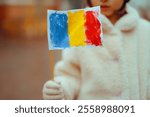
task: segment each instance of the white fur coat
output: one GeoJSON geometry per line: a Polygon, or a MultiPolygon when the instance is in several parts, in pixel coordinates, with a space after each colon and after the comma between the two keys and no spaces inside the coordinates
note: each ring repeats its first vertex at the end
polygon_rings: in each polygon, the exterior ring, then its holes
{"type": "Polygon", "coordinates": [[[127,14],[124,16],[114,25],[105,17],[101,16],[102,23],[104,35],[103,47],[85,48],[80,48],[66,49],[63,53],[62,61],[58,62],[55,68],[55,80],[60,82],[64,90],[66,99],[150,99],[150,24],[146,21],[140,18],[138,14],[131,6],[127,6],[126,10],[127,14]]]}

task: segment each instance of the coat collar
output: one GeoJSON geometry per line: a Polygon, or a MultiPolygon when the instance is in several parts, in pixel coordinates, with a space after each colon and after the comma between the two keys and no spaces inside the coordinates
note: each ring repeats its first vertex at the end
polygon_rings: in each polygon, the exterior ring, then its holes
{"type": "Polygon", "coordinates": [[[112,24],[105,16],[101,16],[102,18],[102,23],[104,30],[105,30],[109,31],[115,27],[120,30],[122,31],[126,31],[124,32],[129,31],[135,29],[136,25],[137,26],[139,18],[139,15],[137,11],[129,5],[128,6],[127,4],[126,9],[127,14],[122,17],[117,21],[115,25],[112,24]]]}
{"type": "Polygon", "coordinates": [[[139,15],[137,11],[129,5],[128,6],[127,4],[126,9],[127,14],[123,16],[120,20],[119,19],[117,23],[116,21],[115,27],[116,27],[122,31],[128,31],[132,30],[137,26],[139,18],[139,15]]]}

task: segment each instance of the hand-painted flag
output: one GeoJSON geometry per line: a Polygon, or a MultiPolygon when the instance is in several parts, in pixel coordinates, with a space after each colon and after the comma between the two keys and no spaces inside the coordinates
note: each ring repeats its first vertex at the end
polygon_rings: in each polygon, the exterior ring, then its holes
{"type": "Polygon", "coordinates": [[[100,19],[100,7],[92,7],[94,8],[89,8],[74,10],[64,11],[60,11],[48,10],[48,34],[49,50],[60,49],[68,48],[73,47],[93,46],[101,46],[102,44],[102,29],[100,19]]]}

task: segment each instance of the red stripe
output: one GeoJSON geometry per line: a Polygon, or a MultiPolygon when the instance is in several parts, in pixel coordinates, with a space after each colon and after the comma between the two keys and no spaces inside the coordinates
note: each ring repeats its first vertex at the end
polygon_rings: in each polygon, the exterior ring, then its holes
{"type": "Polygon", "coordinates": [[[100,35],[101,33],[101,28],[100,30],[101,25],[99,20],[97,19],[98,13],[91,11],[87,11],[85,15],[86,19],[85,26],[86,42],[89,46],[90,45],[101,46],[102,44],[100,35]]]}

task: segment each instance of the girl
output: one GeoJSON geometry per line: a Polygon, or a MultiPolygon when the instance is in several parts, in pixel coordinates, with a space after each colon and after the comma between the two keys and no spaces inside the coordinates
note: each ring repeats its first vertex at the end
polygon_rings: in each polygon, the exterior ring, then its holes
{"type": "Polygon", "coordinates": [[[99,1],[101,8],[101,19],[103,30],[104,36],[103,47],[84,48],[66,49],[63,53],[62,61],[58,62],[55,68],[55,81],[47,81],[43,88],[43,98],[46,99],[150,99],[150,36],[149,38],[150,30],[150,24],[146,21],[140,18],[136,10],[127,4],[128,0],[87,0],[90,7],[99,5],[99,1]]]}

